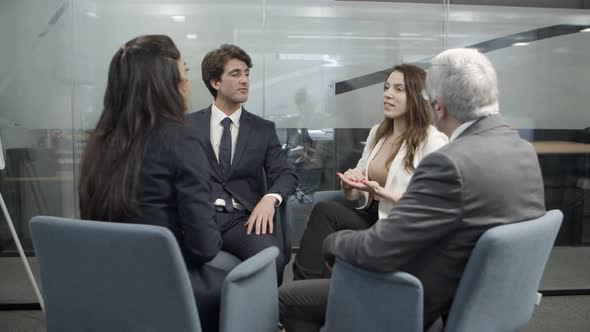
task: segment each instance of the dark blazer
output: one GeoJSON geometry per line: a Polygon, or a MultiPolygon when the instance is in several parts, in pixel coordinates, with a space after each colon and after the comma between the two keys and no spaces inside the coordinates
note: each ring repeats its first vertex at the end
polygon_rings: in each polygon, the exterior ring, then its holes
{"type": "Polygon", "coordinates": [[[212,189],[211,202],[220,197],[219,190],[225,189],[249,211],[252,211],[261,198],[268,193],[280,194],[284,202],[294,192],[297,185],[297,178],[288,166],[286,155],[282,150],[277,137],[274,123],[250,113],[243,108],[242,111],[236,145],[229,175],[224,178],[222,174],[210,140],[211,106],[200,111],[190,114],[189,117],[197,132],[201,134],[206,146],[205,151],[210,166],[209,170],[212,189]]]}
{"type": "Polygon", "coordinates": [[[215,331],[217,326],[221,286],[226,273],[204,264],[213,259],[220,250],[222,243],[221,234],[214,220],[215,209],[210,203],[210,188],[207,175],[208,163],[203,142],[192,126],[169,122],[153,130],[147,140],[140,172],[140,188],[137,196],[141,216],[136,216],[132,221],[139,223],[157,225],[170,229],[177,239],[187,265],[204,331],[215,331]]]}
{"type": "Polygon", "coordinates": [[[470,126],[454,141],[427,156],[417,168],[406,192],[387,218],[379,220],[371,229],[360,231],[342,231],[331,235],[324,241],[324,251],[331,261],[334,255],[354,264],[371,270],[388,271],[401,270],[415,275],[423,283],[425,294],[424,303],[425,327],[441,315],[446,316],[468,259],[479,237],[487,230],[498,225],[514,223],[539,217],[545,213],[543,184],[537,156],[531,144],[519,137],[516,131],[510,129],[500,114],[482,118],[470,126]]]}

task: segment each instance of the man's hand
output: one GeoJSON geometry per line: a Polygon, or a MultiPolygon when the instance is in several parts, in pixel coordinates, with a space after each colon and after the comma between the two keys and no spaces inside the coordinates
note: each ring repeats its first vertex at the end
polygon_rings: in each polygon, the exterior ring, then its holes
{"type": "Polygon", "coordinates": [[[256,235],[265,234],[268,226],[269,234],[273,234],[273,219],[275,211],[275,206],[278,202],[276,198],[271,196],[264,196],[259,202],[253,210],[248,220],[245,224],[246,228],[246,233],[251,235],[253,228],[256,235]]]}

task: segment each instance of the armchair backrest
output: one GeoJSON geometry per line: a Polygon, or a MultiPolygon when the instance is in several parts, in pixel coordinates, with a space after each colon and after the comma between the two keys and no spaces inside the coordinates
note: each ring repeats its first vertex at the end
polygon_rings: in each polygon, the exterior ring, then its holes
{"type": "Polygon", "coordinates": [[[384,332],[388,331],[421,332],[423,328],[423,289],[421,283],[416,277],[404,272],[371,272],[351,265],[337,258],[334,267],[330,286],[325,326],[322,331],[329,332],[348,332],[361,331],[384,332]]]}
{"type": "Polygon", "coordinates": [[[278,294],[275,261],[280,251],[275,247],[269,247],[241,263],[228,274],[224,281],[222,290],[221,305],[220,332],[227,332],[240,331],[245,332],[276,332],[278,324],[278,294]]]}
{"type": "Polygon", "coordinates": [[[551,210],[538,219],[495,227],[485,232],[478,241],[465,269],[447,320],[445,331],[454,332],[479,331],[518,331],[526,325],[533,313],[537,292],[544,269],[564,215],[558,210],[551,210]]]}
{"type": "Polygon", "coordinates": [[[158,226],[89,221],[42,216],[33,217],[30,226],[40,272],[45,303],[47,328],[48,332],[59,331],[159,331],[200,332],[201,328],[193,292],[186,267],[176,240],[169,230],[158,226]]]}
{"type": "MultiPolygon", "coordinates": [[[[289,262],[291,258],[292,250],[291,229],[290,220],[288,220],[287,209],[288,199],[285,199],[275,212],[275,235],[279,244],[280,254],[284,257],[285,263],[289,262]]],[[[268,189],[268,186],[266,174],[263,169],[263,178],[265,181],[264,185],[265,189],[268,189]]]]}
{"type": "Polygon", "coordinates": [[[280,249],[280,253],[284,258],[286,263],[290,262],[292,251],[291,225],[287,215],[287,208],[288,200],[285,200],[278,208],[276,212],[277,216],[275,218],[275,230],[278,242],[281,247],[280,249]]]}

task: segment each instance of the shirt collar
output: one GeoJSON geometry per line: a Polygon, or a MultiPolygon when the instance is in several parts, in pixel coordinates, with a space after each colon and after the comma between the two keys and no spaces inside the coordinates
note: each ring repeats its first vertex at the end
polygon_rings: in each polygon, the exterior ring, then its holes
{"type": "MultiPolygon", "coordinates": [[[[219,125],[222,120],[228,116],[224,113],[213,103],[211,108],[212,110],[211,117],[212,123],[219,125]]],[[[241,107],[230,116],[229,117],[232,121],[232,123],[237,127],[235,128],[239,128],[239,122],[241,115],[242,111],[242,107],[240,106],[241,107]]]]}
{"type": "Polygon", "coordinates": [[[475,122],[477,121],[477,119],[475,120],[469,121],[462,124],[454,130],[450,138],[449,142],[451,142],[453,141],[468,128],[475,122]]]}

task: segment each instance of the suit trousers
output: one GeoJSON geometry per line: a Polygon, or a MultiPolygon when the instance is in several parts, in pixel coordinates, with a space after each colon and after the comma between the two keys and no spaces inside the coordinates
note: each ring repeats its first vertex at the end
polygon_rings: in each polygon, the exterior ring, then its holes
{"type": "Polygon", "coordinates": [[[293,266],[293,276],[294,280],[298,280],[322,278],[328,278],[332,275],[326,267],[324,257],[322,253],[323,240],[329,235],[337,231],[346,229],[357,230],[368,229],[378,220],[378,201],[374,201],[365,209],[357,209],[346,206],[339,202],[329,202],[320,202],[315,205],[313,209],[300,243],[300,248],[295,258],[293,266]]]}
{"type": "MultiPolygon", "coordinates": [[[[278,241],[274,234],[262,234],[256,235],[253,231],[249,236],[246,232],[246,223],[250,215],[250,211],[244,211],[234,210],[233,212],[219,211],[215,214],[215,220],[218,225],[221,232],[223,241],[222,250],[227,252],[237,257],[243,261],[253,256],[259,252],[269,247],[274,246],[280,248],[278,241]]],[[[285,265],[287,261],[283,255],[279,254],[276,259],[277,279],[278,285],[282,285],[282,278],[285,265]]]]}
{"type": "Polygon", "coordinates": [[[329,290],[330,279],[312,279],[308,280],[301,280],[287,283],[279,288],[279,317],[280,321],[288,332],[319,332],[324,323],[326,313],[329,290]]]}

